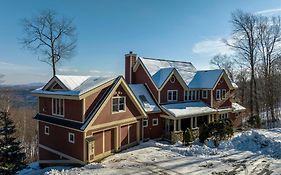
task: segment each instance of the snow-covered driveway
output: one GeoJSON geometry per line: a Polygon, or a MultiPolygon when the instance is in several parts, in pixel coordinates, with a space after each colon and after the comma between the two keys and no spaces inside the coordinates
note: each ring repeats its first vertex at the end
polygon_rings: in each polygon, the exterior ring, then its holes
{"type": "Polygon", "coordinates": [[[149,141],[127,150],[104,159],[101,163],[98,163],[87,165],[81,168],[66,169],[61,171],[53,169],[45,174],[52,174],[50,175],[65,174],[75,175],[78,174],[102,174],[106,175],[111,174],[163,174],[179,175],[180,174],[209,174],[214,175],[219,174],[227,174],[231,175],[238,174],[252,174],[256,175],[281,174],[281,129],[274,129],[270,130],[253,130],[238,134],[234,138],[227,142],[221,144],[219,148],[212,148],[205,146],[194,145],[191,147],[185,147],[178,145],[173,145],[163,142],[149,141]]]}

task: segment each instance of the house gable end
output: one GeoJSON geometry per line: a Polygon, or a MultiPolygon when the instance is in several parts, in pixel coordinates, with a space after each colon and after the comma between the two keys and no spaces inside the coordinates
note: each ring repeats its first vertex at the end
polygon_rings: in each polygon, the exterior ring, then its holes
{"type": "MultiPolygon", "coordinates": [[[[139,116],[146,116],[146,114],[144,110],[139,102],[133,94],[133,93],[128,86],[125,81],[122,77],[119,77],[114,84],[108,91],[104,97],[102,102],[100,104],[95,111],[92,112],[88,118],[85,123],[81,128],[83,130],[87,130],[92,127],[92,126],[95,122],[100,116],[101,113],[103,113],[103,109],[107,108],[106,109],[108,110],[104,110],[111,116],[112,115],[111,102],[112,97],[114,96],[119,87],[122,87],[123,89],[123,93],[129,98],[127,99],[126,97],[126,101],[132,102],[133,106],[135,106],[136,110],[134,110],[134,115],[139,114],[139,116]],[[110,106],[110,108],[107,107],[110,106]]],[[[99,121],[101,120],[98,120],[98,124],[100,124],[99,121]]],[[[109,121],[105,121],[103,122],[107,122],[109,121]]]]}

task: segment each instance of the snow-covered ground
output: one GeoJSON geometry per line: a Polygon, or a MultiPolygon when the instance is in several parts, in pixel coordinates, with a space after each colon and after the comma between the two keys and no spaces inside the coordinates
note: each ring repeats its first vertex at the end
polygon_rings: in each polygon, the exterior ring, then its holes
{"type": "Polygon", "coordinates": [[[101,163],[90,164],[80,168],[52,167],[42,170],[33,165],[33,169],[23,171],[19,174],[39,174],[44,172],[49,175],[56,175],[67,174],[74,175],[79,174],[83,175],[94,174],[164,174],[173,174],[177,175],[182,174],[212,174],[210,175],[225,174],[281,174],[281,129],[259,130],[252,130],[237,134],[229,141],[221,143],[218,148],[214,148],[211,141],[208,146],[197,144],[196,143],[190,147],[185,147],[179,144],[173,145],[163,142],[149,141],[127,150],[104,159],[101,163]]]}

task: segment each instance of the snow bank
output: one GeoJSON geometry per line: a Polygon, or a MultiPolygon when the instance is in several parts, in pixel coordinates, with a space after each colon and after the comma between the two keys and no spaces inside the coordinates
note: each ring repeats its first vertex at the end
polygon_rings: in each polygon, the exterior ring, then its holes
{"type": "Polygon", "coordinates": [[[280,159],[281,157],[281,152],[276,150],[281,150],[281,144],[280,140],[269,137],[265,135],[267,133],[265,133],[261,130],[250,130],[252,131],[247,131],[236,135],[234,138],[229,141],[223,142],[219,145],[219,149],[228,150],[233,149],[241,151],[249,151],[260,154],[268,155],[274,158],[276,158],[280,159]]]}

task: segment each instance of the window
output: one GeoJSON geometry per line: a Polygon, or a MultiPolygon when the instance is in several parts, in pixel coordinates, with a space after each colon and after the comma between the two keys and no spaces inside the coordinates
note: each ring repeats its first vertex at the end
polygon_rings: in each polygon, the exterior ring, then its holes
{"type": "Polygon", "coordinates": [[[45,126],[44,129],[44,131],[45,135],[49,135],[49,126],[45,126]]]}
{"type": "Polygon", "coordinates": [[[226,97],[226,89],[222,89],[222,93],[221,96],[222,94],[222,99],[225,99],[226,97]]]}
{"type": "Polygon", "coordinates": [[[125,111],[125,97],[123,96],[119,96],[117,97],[113,97],[112,100],[112,112],[121,112],[125,111]]]}
{"type": "Polygon", "coordinates": [[[143,127],[148,127],[148,119],[143,119],[143,127]]]}
{"type": "Polygon", "coordinates": [[[216,100],[221,100],[221,90],[219,89],[217,90],[216,91],[216,100]]]}
{"type": "Polygon", "coordinates": [[[208,91],[206,90],[202,90],[202,99],[207,99],[208,97],[208,91]]]}
{"type": "Polygon", "coordinates": [[[185,91],[185,100],[186,102],[189,98],[189,91],[185,91]]]}
{"type": "Polygon", "coordinates": [[[53,114],[53,115],[64,116],[64,99],[54,99],[56,98],[52,99],[53,105],[53,109],[52,107],[53,111],[52,110],[53,114]]]}
{"type": "Polygon", "coordinates": [[[142,103],[143,103],[144,107],[150,108],[148,107],[150,107],[150,105],[147,99],[144,95],[139,95],[139,98],[142,103]]]}
{"type": "Polygon", "coordinates": [[[191,101],[195,101],[200,99],[200,91],[198,90],[193,90],[189,91],[189,93],[188,100],[191,101]]]}
{"type": "Polygon", "coordinates": [[[69,133],[68,136],[68,141],[71,143],[75,143],[75,134],[73,133],[69,133]]]}
{"type": "Polygon", "coordinates": [[[177,101],[178,97],[178,91],[176,90],[168,90],[168,101],[177,101]]]}
{"type": "Polygon", "coordinates": [[[157,126],[158,124],[158,118],[154,118],[152,121],[153,126],[157,126]]]}
{"type": "Polygon", "coordinates": [[[228,117],[228,113],[224,113],[219,115],[219,119],[227,119],[228,117]]]}

